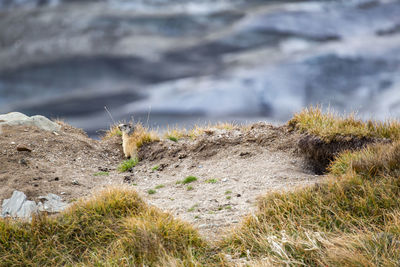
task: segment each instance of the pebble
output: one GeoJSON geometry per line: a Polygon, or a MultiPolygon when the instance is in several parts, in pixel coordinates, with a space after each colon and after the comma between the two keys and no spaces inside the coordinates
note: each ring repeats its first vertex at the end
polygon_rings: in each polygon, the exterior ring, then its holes
{"type": "Polygon", "coordinates": [[[222,181],[223,182],[227,182],[229,180],[227,178],[223,178],[222,181]]]}
{"type": "Polygon", "coordinates": [[[72,180],[72,184],[75,185],[79,185],[79,182],[76,180],[72,180]]]}
{"type": "Polygon", "coordinates": [[[16,149],[18,150],[16,151],[24,151],[31,152],[32,150],[32,149],[24,145],[18,145],[16,149]]]}

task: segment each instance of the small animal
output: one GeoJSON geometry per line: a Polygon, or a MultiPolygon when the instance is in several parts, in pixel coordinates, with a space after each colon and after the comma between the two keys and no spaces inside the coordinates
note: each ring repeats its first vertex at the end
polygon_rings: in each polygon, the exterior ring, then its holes
{"type": "Polygon", "coordinates": [[[135,131],[135,127],[131,124],[120,124],[118,127],[119,129],[122,133],[122,141],[123,151],[126,158],[130,158],[136,156],[137,150],[136,142],[136,138],[134,136],[135,131]]]}

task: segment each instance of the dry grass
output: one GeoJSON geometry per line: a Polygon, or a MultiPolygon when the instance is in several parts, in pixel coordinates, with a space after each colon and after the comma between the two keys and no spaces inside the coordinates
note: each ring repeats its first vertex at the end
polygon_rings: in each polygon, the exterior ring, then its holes
{"type": "Polygon", "coordinates": [[[156,141],[160,140],[156,132],[154,131],[149,130],[148,128],[139,123],[138,122],[135,126],[134,137],[134,142],[136,147],[139,148],[145,143],[153,142],[156,141]]]}
{"type": "Polygon", "coordinates": [[[400,123],[396,121],[379,122],[373,121],[369,121],[365,122],[356,118],[354,114],[344,117],[331,112],[323,113],[321,109],[319,108],[310,107],[295,115],[288,123],[289,126],[299,131],[317,136],[328,142],[345,136],[363,138],[361,137],[378,138],[387,138],[392,140],[396,140],[400,138],[400,123]]]}
{"type": "Polygon", "coordinates": [[[111,125],[108,131],[106,131],[104,135],[100,138],[104,140],[111,138],[115,136],[122,136],[122,133],[118,127],[118,125],[111,125]]]}
{"type": "Polygon", "coordinates": [[[226,122],[218,122],[220,123],[213,124],[209,124],[205,126],[201,126],[197,125],[193,127],[194,128],[187,132],[187,136],[191,138],[191,139],[195,139],[205,134],[209,134],[213,133],[216,129],[219,130],[228,130],[239,129],[245,131],[249,129],[248,127],[226,122]]]}
{"type": "MultiPolygon", "coordinates": [[[[227,252],[256,261],[262,259],[271,262],[275,265],[306,266],[399,266],[400,260],[400,200],[400,141],[387,144],[375,144],[359,151],[345,152],[339,155],[330,166],[330,174],[326,180],[312,187],[284,193],[271,193],[259,199],[257,213],[246,218],[221,244],[227,252]]],[[[398,138],[398,128],[394,127],[398,122],[386,124],[360,122],[352,118],[335,118],[330,114],[326,115],[315,109],[309,109],[296,116],[291,122],[296,128],[331,140],[335,139],[335,134],[341,134],[340,129],[347,135],[382,137],[394,139],[398,138]],[[314,118],[317,122],[312,122],[310,118],[314,118]]]]}
{"type": "Polygon", "coordinates": [[[245,127],[225,122],[218,122],[220,123],[213,124],[209,123],[209,124],[204,126],[196,125],[190,130],[186,130],[188,129],[173,127],[175,128],[168,128],[165,134],[164,133],[164,138],[174,141],[177,140],[184,138],[188,138],[195,139],[205,134],[209,134],[213,133],[216,129],[221,130],[231,130],[236,128],[245,129],[245,127]]]}
{"type": "Polygon", "coordinates": [[[56,217],[35,217],[31,223],[0,219],[0,266],[62,266],[66,265],[95,266],[161,266],[164,261],[173,261],[178,262],[185,266],[205,265],[209,266],[223,264],[223,260],[200,236],[190,225],[152,207],[147,206],[134,191],[115,188],[102,192],[92,199],[79,201],[67,210],[56,217]]]}
{"type": "Polygon", "coordinates": [[[185,129],[180,129],[176,127],[172,128],[168,127],[168,128],[164,135],[164,138],[168,139],[175,142],[182,138],[187,137],[187,130],[185,129]]]}

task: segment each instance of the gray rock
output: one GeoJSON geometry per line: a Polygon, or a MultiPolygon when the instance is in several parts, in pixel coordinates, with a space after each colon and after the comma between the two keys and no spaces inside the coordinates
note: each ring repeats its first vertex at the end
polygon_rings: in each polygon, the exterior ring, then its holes
{"type": "Polygon", "coordinates": [[[27,200],[27,201],[24,202],[19,210],[16,215],[16,217],[21,218],[27,218],[27,219],[31,218],[31,217],[33,213],[37,213],[37,206],[35,202],[27,200]]]}
{"type": "Polygon", "coordinates": [[[60,196],[50,193],[45,196],[40,196],[39,199],[44,202],[43,203],[39,202],[38,205],[38,210],[41,211],[46,211],[51,213],[55,213],[63,211],[68,205],[68,204],[64,202],[60,196]]]}
{"type": "Polygon", "coordinates": [[[45,211],[51,213],[56,213],[60,212],[66,208],[68,204],[62,201],[62,198],[54,194],[49,193],[48,195],[39,197],[39,199],[44,201],[37,204],[33,201],[27,200],[26,195],[22,192],[15,190],[13,194],[10,199],[4,199],[2,206],[2,211],[0,217],[7,217],[27,219],[31,219],[32,213],[36,213],[40,211],[45,211]]]}
{"type": "Polygon", "coordinates": [[[61,127],[61,126],[56,123],[51,121],[45,117],[40,115],[29,117],[21,113],[17,112],[11,112],[11,113],[0,115],[0,126],[3,125],[7,125],[11,126],[20,125],[35,126],[41,129],[48,131],[59,131],[61,127]]]}
{"type": "Polygon", "coordinates": [[[24,120],[29,118],[28,116],[22,113],[18,112],[9,112],[11,113],[4,114],[0,114],[0,121],[17,121],[24,120]]]}
{"type": "Polygon", "coordinates": [[[7,217],[20,218],[29,219],[31,216],[31,214],[37,212],[36,202],[32,201],[27,201],[26,196],[23,192],[18,191],[14,191],[13,194],[10,199],[5,199],[4,202],[3,200],[1,217],[7,217]]]}

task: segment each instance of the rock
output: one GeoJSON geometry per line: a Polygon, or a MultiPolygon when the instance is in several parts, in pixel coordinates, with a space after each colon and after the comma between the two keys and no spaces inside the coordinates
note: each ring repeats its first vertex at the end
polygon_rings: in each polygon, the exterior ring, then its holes
{"type": "Polygon", "coordinates": [[[244,152],[240,152],[239,155],[241,157],[247,157],[252,156],[252,153],[247,151],[242,151],[244,152]]]}
{"type": "Polygon", "coordinates": [[[27,219],[31,218],[32,214],[33,213],[37,213],[37,206],[35,202],[27,200],[28,201],[25,201],[18,212],[17,211],[16,217],[21,218],[27,218],[27,219]]]}
{"type": "Polygon", "coordinates": [[[21,113],[17,112],[12,112],[6,114],[0,115],[0,126],[5,125],[11,126],[22,125],[31,126],[35,126],[43,130],[55,132],[60,130],[61,126],[54,122],[53,122],[45,117],[40,115],[29,117],[21,113]]]}
{"type": "Polygon", "coordinates": [[[38,210],[41,211],[45,211],[51,213],[57,213],[63,211],[68,205],[68,204],[64,202],[60,196],[50,193],[45,196],[40,196],[39,199],[44,202],[39,202],[38,205],[38,210]]]}
{"type": "Polygon", "coordinates": [[[18,150],[16,151],[24,151],[31,152],[32,150],[32,149],[24,145],[18,145],[16,149],[18,150]]]}
{"type": "Polygon", "coordinates": [[[129,183],[133,182],[133,178],[134,180],[133,176],[124,176],[123,182],[125,183],[129,183]]]}
{"type": "Polygon", "coordinates": [[[77,180],[73,180],[71,183],[74,185],[79,185],[79,182],[77,180]]]}
{"type": "Polygon", "coordinates": [[[29,201],[24,193],[16,190],[17,191],[14,191],[10,199],[5,199],[4,202],[3,200],[1,217],[7,217],[30,219],[32,213],[36,213],[37,211],[37,207],[35,202],[33,201],[29,201]]]}
{"type": "Polygon", "coordinates": [[[66,208],[68,204],[62,201],[61,197],[51,193],[45,196],[38,197],[44,203],[40,202],[38,204],[34,201],[27,200],[26,196],[23,192],[15,190],[12,195],[10,199],[6,199],[3,201],[2,208],[1,217],[7,217],[27,219],[31,219],[32,213],[36,213],[40,211],[45,211],[51,213],[55,213],[60,212],[66,208]]]}
{"type": "Polygon", "coordinates": [[[19,112],[11,112],[9,113],[0,115],[0,120],[3,122],[12,121],[16,121],[29,119],[30,118],[26,115],[19,112]]]}
{"type": "Polygon", "coordinates": [[[105,167],[98,167],[98,170],[102,172],[108,172],[111,170],[109,168],[105,167]]]}

